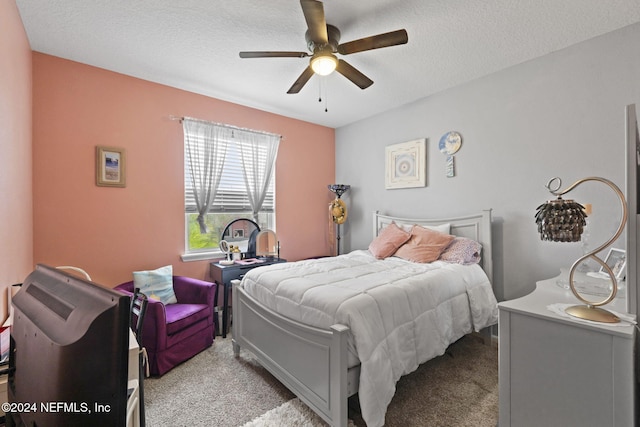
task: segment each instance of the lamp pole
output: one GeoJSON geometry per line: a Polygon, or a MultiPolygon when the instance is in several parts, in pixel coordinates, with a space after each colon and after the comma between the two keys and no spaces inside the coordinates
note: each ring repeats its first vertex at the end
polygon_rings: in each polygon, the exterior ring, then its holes
{"type": "Polygon", "coordinates": [[[332,184],[327,186],[329,190],[336,194],[336,198],[330,203],[329,207],[333,222],[336,224],[336,255],[340,255],[340,242],[341,238],[340,233],[340,225],[346,221],[347,217],[347,208],[345,203],[341,200],[341,196],[350,189],[350,185],[340,184],[332,184]]]}

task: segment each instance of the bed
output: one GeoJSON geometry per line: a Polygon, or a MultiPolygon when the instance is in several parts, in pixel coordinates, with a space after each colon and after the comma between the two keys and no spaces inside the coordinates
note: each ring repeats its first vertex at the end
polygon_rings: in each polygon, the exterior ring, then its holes
{"type": "Polygon", "coordinates": [[[466,334],[481,331],[487,337],[488,327],[497,322],[497,306],[492,287],[491,209],[473,215],[435,220],[403,218],[373,213],[373,237],[392,223],[408,227],[416,224],[427,227],[449,224],[449,234],[475,240],[482,245],[481,264],[466,266],[441,262],[420,265],[394,257],[377,260],[367,250],[357,250],[341,256],[261,267],[251,270],[240,283],[234,285],[232,338],[234,354],[238,357],[242,348],[251,351],[260,363],[331,426],[347,427],[347,398],[358,392],[363,417],[369,427],[383,426],[386,409],[395,391],[395,384],[400,377],[411,372],[427,360],[442,354],[450,344],[466,334]],[[447,286],[431,287],[425,292],[412,284],[423,283],[428,276],[447,281],[447,286]],[[381,286],[392,280],[395,286],[381,286]]]}

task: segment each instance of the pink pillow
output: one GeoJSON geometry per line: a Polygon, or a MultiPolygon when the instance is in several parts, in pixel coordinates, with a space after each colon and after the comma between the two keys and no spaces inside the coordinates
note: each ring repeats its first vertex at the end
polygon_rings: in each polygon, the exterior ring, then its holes
{"type": "Polygon", "coordinates": [[[466,265],[478,263],[480,260],[480,254],[482,247],[482,245],[474,240],[462,237],[456,237],[446,249],[442,253],[439,259],[446,262],[462,264],[466,265]]]}
{"type": "Polygon", "coordinates": [[[378,235],[369,245],[369,251],[378,259],[383,259],[392,255],[396,252],[397,249],[410,239],[411,235],[409,232],[403,230],[395,224],[394,221],[380,231],[378,235]]]}
{"type": "Polygon", "coordinates": [[[395,252],[395,256],[415,262],[426,263],[436,261],[445,248],[449,245],[454,238],[454,236],[415,225],[414,225],[411,232],[411,237],[408,241],[395,252]]]}

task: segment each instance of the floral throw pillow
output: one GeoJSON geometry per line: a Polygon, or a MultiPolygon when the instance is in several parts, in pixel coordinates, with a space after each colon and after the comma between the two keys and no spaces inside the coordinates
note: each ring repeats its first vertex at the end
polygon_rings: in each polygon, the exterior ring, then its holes
{"type": "Polygon", "coordinates": [[[440,256],[440,260],[452,263],[464,264],[465,265],[479,263],[481,258],[480,254],[481,254],[482,245],[479,243],[471,239],[462,237],[456,237],[440,256]]]}

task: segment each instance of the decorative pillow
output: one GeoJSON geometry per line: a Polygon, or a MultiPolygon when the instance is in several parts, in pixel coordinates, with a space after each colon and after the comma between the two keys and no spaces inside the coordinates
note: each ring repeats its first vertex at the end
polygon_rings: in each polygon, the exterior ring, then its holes
{"type": "Polygon", "coordinates": [[[390,224],[381,230],[376,238],[369,244],[369,251],[378,259],[383,259],[392,255],[396,252],[397,249],[410,239],[411,235],[410,233],[400,228],[395,222],[391,222],[390,224]]]}
{"type": "Polygon", "coordinates": [[[141,271],[133,272],[134,284],[134,288],[140,288],[142,293],[153,299],[160,300],[164,305],[178,303],[173,289],[172,266],[168,265],[151,271],[141,271]]]}
{"type": "Polygon", "coordinates": [[[479,263],[481,258],[480,256],[482,245],[474,240],[462,237],[455,237],[455,238],[440,256],[440,260],[452,263],[464,264],[465,265],[479,263]]]}
{"type": "Polygon", "coordinates": [[[454,238],[454,236],[416,225],[414,225],[411,232],[411,237],[408,242],[403,245],[395,252],[395,256],[415,262],[426,263],[436,261],[445,248],[449,245],[454,238]]]}

